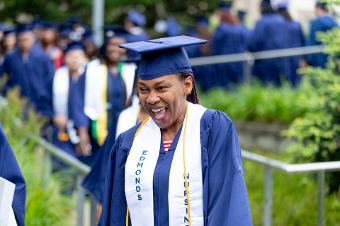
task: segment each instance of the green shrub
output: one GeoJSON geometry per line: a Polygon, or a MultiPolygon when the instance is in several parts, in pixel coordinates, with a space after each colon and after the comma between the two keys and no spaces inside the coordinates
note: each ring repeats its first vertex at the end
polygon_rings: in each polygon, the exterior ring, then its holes
{"type": "Polygon", "coordinates": [[[26,182],[27,195],[26,198],[26,226],[47,226],[70,225],[68,217],[70,212],[74,209],[74,203],[65,197],[60,195],[60,182],[50,175],[48,187],[44,187],[43,181],[44,175],[43,164],[44,158],[43,154],[36,146],[36,144],[29,138],[33,136],[39,136],[41,128],[46,119],[37,117],[33,111],[29,111],[26,119],[23,119],[22,107],[25,105],[25,100],[18,99],[18,90],[12,90],[7,97],[7,101],[0,101],[0,120],[4,131],[15,153],[26,182]]]}
{"type": "Polygon", "coordinates": [[[289,124],[297,117],[303,114],[305,110],[297,100],[300,97],[311,92],[310,88],[303,84],[299,89],[294,90],[287,85],[280,88],[274,87],[266,87],[256,84],[245,84],[238,87],[231,92],[223,90],[213,90],[205,94],[201,94],[200,97],[201,102],[204,106],[222,111],[226,113],[234,120],[251,121],[255,121],[269,123],[276,123],[289,124]]]}
{"type": "MultiPolygon", "coordinates": [[[[294,138],[298,142],[288,149],[293,156],[295,161],[340,161],[340,75],[340,46],[340,29],[336,28],[329,32],[319,35],[320,40],[326,45],[325,51],[329,54],[328,64],[326,69],[314,68],[308,68],[302,71],[309,83],[309,86],[313,89],[314,95],[305,99],[303,104],[307,111],[300,117],[294,120],[287,132],[287,136],[294,138]]],[[[332,173],[328,179],[330,192],[340,192],[340,173],[332,173]]],[[[336,2],[340,5],[340,0],[336,2]]]]}

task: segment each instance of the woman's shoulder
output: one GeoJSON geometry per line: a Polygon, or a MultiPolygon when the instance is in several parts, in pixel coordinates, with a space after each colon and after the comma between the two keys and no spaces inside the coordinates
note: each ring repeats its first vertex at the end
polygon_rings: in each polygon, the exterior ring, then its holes
{"type": "Polygon", "coordinates": [[[201,119],[201,129],[207,129],[213,126],[224,126],[222,127],[228,126],[228,127],[233,124],[233,123],[229,116],[225,113],[217,110],[211,109],[207,109],[203,115],[201,119]]]}
{"type": "Polygon", "coordinates": [[[119,146],[119,148],[127,149],[129,150],[131,148],[134,137],[137,130],[141,124],[142,123],[137,123],[137,124],[126,131],[122,133],[118,136],[117,141],[116,141],[119,146]]]}

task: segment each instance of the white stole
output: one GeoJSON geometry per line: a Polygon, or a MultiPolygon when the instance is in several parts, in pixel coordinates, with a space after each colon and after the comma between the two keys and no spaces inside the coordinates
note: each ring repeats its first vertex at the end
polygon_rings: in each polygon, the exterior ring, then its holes
{"type": "MultiPolygon", "coordinates": [[[[56,70],[53,80],[52,95],[53,108],[54,110],[55,115],[59,115],[61,116],[68,117],[68,101],[69,87],[69,83],[70,77],[68,68],[65,66],[62,67],[56,70]]],[[[83,73],[85,69],[85,66],[82,66],[79,70],[79,74],[83,73]]],[[[86,103],[85,101],[85,105],[86,107],[86,103]]]]}
{"type": "MultiPolygon", "coordinates": [[[[106,66],[101,63],[98,59],[88,62],[86,74],[85,97],[85,114],[92,120],[96,120],[103,110],[103,109],[107,109],[106,104],[102,100],[102,92],[105,87],[105,76],[108,76],[106,72],[107,72],[106,66]]],[[[133,62],[128,64],[124,63],[122,69],[121,75],[125,84],[126,88],[126,92],[127,98],[130,98],[133,90],[133,85],[135,74],[136,66],[133,62]]]]}
{"type": "Polygon", "coordinates": [[[116,139],[122,133],[126,131],[132,127],[136,125],[137,121],[138,114],[140,109],[139,100],[137,96],[135,94],[132,98],[132,105],[126,109],[121,112],[118,119],[116,133],[116,139]]]}
{"type": "MultiPolygon", "coordinates": [[[[153,186],[153,176],[160,150],[161,134],[159,127],[155,124],[153,120],[149,119],[139,131],[135,137],[125,167],[125,193],[131,220],[133,226],[154,226],[153,186]]],[[[200,120],[206,109],[202,106],[188,103],[188,116],[186,132],[186,146],[185,148],[187,177],[189,185],[189,192],[191,215],[191,225],[196,226],[204,226],[203,211],[203,187],[201,157],[200,128],[200,120]]],[[[188,208],[186,200],[187,199],[185,190],[184,179],[183,150],[183,138],[185,123],[185,119],[172,162],[170,171],[168,200],[169,206],[169,226],[175,226],[188,225],[188,208]]]]}
{"type": "Polygon", "coordinates": [[[68,117],[68,106],[67,108],[68,103],[69,83],[69,72],[68,67],[64,66],[56,70],[53,80],[53,86],[52,91],[53,95],[53,107],[55,115],[59,115],[61,116],[68,117]]]}

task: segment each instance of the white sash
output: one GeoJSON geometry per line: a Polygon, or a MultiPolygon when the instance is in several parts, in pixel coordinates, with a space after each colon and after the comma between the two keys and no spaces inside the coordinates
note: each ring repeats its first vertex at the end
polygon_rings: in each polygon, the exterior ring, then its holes
{"type": "Polygon", "coordinates": [[[126,131],[132,127],[136,125],[139,111],[140,108],[139,101],[138,97],[134,95],[132,101],[132,105],[126,109],[121,112],[118,119],[116,133],[116,138],[122,133],[126,131]]]}
{"type": "MultiPolygon", "coordinates": [[[[153,120],[149,119],[139,131],[133,142],[126,164],[125,173],[125,193],[130,214],[131,221],[133,226],[154,226],[153,192],[153,176],[159,153],[161,138],[161,133],[159,127],[155,124],[153,120]]],[[[204,226],[203,213],[203,188],[201,158],[200,127],[200,120],[206,109],[202,106],[188,103],[188,118],[186,128],[186,168],[188,177],[191,215],[191,226],[204,226]]],[[[184,126],[183,126],[172,162],[169,179],[169,191],[168,195],[169,211],[169,226],[176,226],[187,225],[188,214],[183,173],[184,173],[183,156],[183,142],[184,126]]]]}
{"type": "Polygon", "coordinates": [[[86,74],[85,91],[85,114],[92,120],[96,120],[98,116],[101,112],[103,108],[102,103],[102,92],[104,84],[105,69],[98,59],[96,59],[88,63],[87,68],[86,74]]]}
{"type": "Polygon", "coordinates": [[[53,92],[52,90],[53,96],[53,107],[55,115],[59,115],[61,116],[68,117],[68,113],[67,106],[68,102],[69,82],[69,72],[67,67],[65,66],[64,66],[56,70],[53,80],[53,92]]]}
{"type": "MultiPolygon", "coordinates": [[[[92,120],[96,120],[103,110],[103,109],[107,109],[102,100],[102,92],[104,88],[105,82],[104,83],[107,70],[103,64],[97,59],[88,63],[87,68],[86,74],[85,97],[85,114],[92,120]]],[[[124,63],[122,67],[122,77],[126,87],[127,99],[131,96],[133,89],[133,84],[135,75],[136,65],[133,63],[126,64],[124,63]]]]}
{"type": "Polygon", "coordinates": [[[135,63],[124,63],[122,67],[122,70],[121,75],[125,83],[126,89],[126,96],[128,100],[130,99],[131,95],[132,95],[135,76],[136,69],[137,67],[135,63]]]}
{"type": "MultiPolygon", "coordinates": [[[[68,117],[68,104],[69,84],[69,80],[70,80],[69,76],[69,72],[68,67],[64,66],[56,70],[53,80],[52,95],[53,108],[54,110],[55,115],[59,115],[61,116],[68,117]]],[[[85,66],[82,66],[79,70],[79,74],[83,73],[85,69],[85,66]]],[[[85,101],[85,105],[86,107],[86,103],[85,101]]]]}

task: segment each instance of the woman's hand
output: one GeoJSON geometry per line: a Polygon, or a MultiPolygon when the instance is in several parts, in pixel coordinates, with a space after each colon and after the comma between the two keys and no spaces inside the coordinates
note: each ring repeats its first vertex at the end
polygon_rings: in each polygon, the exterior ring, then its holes
{"type": "Polygon", "coordinates": [[[76,147],[76,151],[77,155],[82,156],[88,156],[92,154],[91,149],[92,151],[92,148],[90,142],[89,136],[87,128],[79,128],[78,131],[79,140],[80,140],[76,147]]]}

